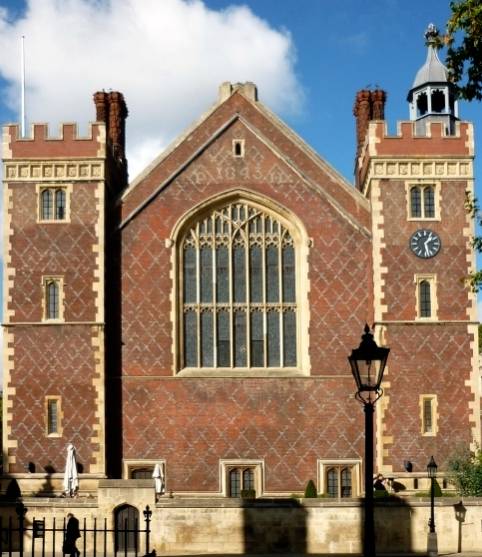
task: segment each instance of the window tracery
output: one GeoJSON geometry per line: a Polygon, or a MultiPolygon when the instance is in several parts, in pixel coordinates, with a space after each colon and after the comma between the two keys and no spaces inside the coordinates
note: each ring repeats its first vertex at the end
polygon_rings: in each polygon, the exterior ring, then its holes
{"type": "Polygon", "coordinates": [[[296,247],[292,234],[282,220],[246,201],[236,201],[214,209],[192,224],[180,242],[181,275],[180,304],[181,368],[223,368],[240,369],[263,368],[295,368],[298,362],[297,343],[298,309],[296,290],[296,247]]]}

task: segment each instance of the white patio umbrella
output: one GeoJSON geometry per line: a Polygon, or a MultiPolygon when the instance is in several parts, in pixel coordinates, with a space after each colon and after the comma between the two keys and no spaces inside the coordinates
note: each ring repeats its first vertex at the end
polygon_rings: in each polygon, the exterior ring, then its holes
{"type": "Polygon", "coordinates": [[[65,470],[64,475],[63,485],[65,494],[73,497],[77,490],[79,485],[78,479],[78,475],[76,461],[76,456],[75,448],[73,444],[69,443],[67,447],[67,454],[65,470]]]}
{"type": "Polygon", "coordinates": [[[162,495],[165,489],[164,480],[164,475],[163,466],[157,462],[153,471],[152,477],[154,478],[154,483],[155,491],[156,495],[162,495]]]}

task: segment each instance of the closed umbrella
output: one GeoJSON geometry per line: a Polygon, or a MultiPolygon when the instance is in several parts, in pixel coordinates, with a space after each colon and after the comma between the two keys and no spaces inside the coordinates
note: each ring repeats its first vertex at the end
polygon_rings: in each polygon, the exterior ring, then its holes
{"type": "Polygon", "coordinates": [[[165,489],[164,482],[164,477],[163,466],[157,463],[154,468],[152,476],[154,479],[154,483],[155,491],[156,495],[162,495],[165,489]]]}
{"type": "Polygon", "coordinates": [[[70,442],[67,447],[67,454],[63,485],[65,495],[72,497],[74,496],[78,489],[79,484],[78,481],[78,475],[76,461],[76,456],[75,447],[70,442]]]}

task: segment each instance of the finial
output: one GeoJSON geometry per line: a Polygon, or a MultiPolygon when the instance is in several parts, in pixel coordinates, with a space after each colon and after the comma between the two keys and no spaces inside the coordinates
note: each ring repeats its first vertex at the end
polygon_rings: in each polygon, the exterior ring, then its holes
{"type": "Polygon", "coordinates": [[[435,25],[432,23],[430,23],[427,28],[427,29],[424,34],[426,41],[427,46],[429,45],[434,46],[437,44],[437,40],[439,36],[439,32],[435,25]]]}

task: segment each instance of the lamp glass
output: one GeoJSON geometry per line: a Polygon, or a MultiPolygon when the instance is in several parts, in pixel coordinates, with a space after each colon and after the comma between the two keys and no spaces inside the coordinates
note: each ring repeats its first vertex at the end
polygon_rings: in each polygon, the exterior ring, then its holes
{"type": "Polygon", "coordinates": [[[378,347],[368,326],[366,324],[360,345],[357,349],[353,349],[351,354],[348,358],[355,381],[359,392],[366,391],[377,391],[379,390],[390,349],[388,348],[378,347]]]}

